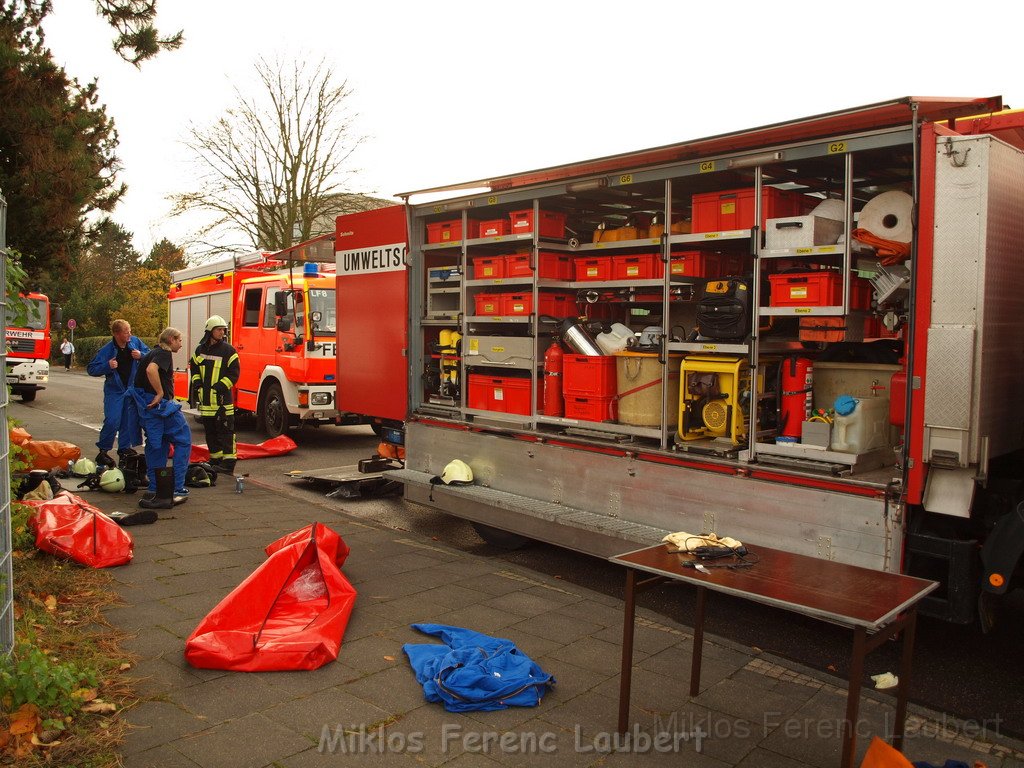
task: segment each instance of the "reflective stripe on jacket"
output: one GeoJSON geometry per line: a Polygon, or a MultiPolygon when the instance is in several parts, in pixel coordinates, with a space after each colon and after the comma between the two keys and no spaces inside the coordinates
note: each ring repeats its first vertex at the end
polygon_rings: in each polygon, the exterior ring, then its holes
{"type": "Polygon", "coordinates": [[[238,381],[240,367],[238,354],[229,343],[222,341],[211,347],[201,343],[189,361],[190,381],[190,394],[198,389],[198,407],[201,416],[215,416],[222,407],[226,415],[233,415],[235,411],[232,396],[232,389],[238,381]],[[220,392],[213,387],[218,384],[224,385],[220,392]]]}

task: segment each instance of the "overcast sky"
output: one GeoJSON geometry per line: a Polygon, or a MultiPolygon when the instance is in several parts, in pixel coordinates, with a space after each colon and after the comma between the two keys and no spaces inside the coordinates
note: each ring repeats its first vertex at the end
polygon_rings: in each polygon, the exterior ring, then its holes
{"type": "Polygon", "coordinates": [[[499,2],[294,0],[290,3],[249,0],[160,0],[158,27],[167,33],[183,28],[186,44],[135,69],[111,52],[112,30],[95,14],[91,0],[56,0],[45,31],[56,60],[81,81],[99,78],[99,92],[119,131],[123,178],[130,190],[113,217],[135,234],[136,247],[144,253],[161,237],[182,241],[196,221],[168,220],[166,195],[188,188],[191,172],[181,142],[191,125],[208,126],[231,105],[235,86],[250,92],[257,57],[323,59],[356,91],[350,103],[359,116],[356,131],[371,137],[355,158],[363,191],[385,195],[666,144],[904,96],[1002,96],[1007,104],[1024,107],[1017,43],[990,40],[999,16],[964,3],[863,0],[853,4],[733,0],[729,2],[562,0],[499,2]]]}

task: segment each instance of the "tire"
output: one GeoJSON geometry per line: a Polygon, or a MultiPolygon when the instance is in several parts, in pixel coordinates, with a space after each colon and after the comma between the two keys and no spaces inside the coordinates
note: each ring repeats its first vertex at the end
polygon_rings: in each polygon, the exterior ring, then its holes
{"type": "Polygon", "coordinates": [[[36,398],[37,390],[25,390],[20,393],[20,395],[22,402],[33,402],[36,398]]]}
{"type": "Polygon", "coordinates": [[[383,425],[377,422],[373,422],[369,424],[369,425],[374,433],[378,438],[381,437],[383,430],[383,425]]]}
{"type": "Polygon", "coordinates": [[[471,525],[479,536],[488,544],[504,550],[516,550],[528,544],[531,540],[526,537],[476,522],[472,522],[471,525]]]}
{"type": "Polygon", "coordinates": [[[285,434],[291,425],[292,419],[287,409],[281,386],[275,381],[268,384],[260,399],[257,418],[259,426],[268,438],[273,438],[285,434]]]}

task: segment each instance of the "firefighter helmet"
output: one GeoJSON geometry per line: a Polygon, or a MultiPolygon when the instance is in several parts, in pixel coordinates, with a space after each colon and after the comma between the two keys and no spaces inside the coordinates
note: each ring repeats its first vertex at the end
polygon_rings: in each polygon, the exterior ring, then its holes
{"type": "Polygon", "coordinates": [[[71,474],[76,477],[84,477],[96,473],[97,469],[96,463],[87,458],[80,458],[72,464],[71,474]]]}
{"type": "Polygon", "coordinates": [[[205,325],[205,331],[210,332],[218,327],[223,327],[226,329],[228,326],[228,322],[222,317],[218,315],[214,315],[209,317],[205,325]]]}
{"type": "Polygon", "coordinates": [[[124,474],[120,469],[112,468],[103,472],[99,480],[99,485],[100,489],[106,492],[113,493],[119,492],[124,490],[126,485],[124,474]]]}
{"type": "Polygon", "coordinates": [[[473,473],[469,465],[458,459],[448,463],[445,467],[440,477],[442,482],[449,485],[454,484],[469,484],[473,482],[473,473]]]}

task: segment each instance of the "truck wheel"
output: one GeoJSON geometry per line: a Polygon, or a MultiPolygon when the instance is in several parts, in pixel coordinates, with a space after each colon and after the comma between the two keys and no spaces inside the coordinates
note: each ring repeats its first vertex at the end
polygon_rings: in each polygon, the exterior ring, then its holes
{"type": "Polygon", "coordinates": [[[292,416],[288,413],[282,389],[278,383],[272,382],[267,387],[260,401],[258,419],[263,431],[270,439],[285,433],[290,425],[292,416]]]}
{"type": "Polygon", "coordinates": [[[513,550],[521,548],[530,542],[529,538],[476,522],[472,522],[471,525],[477,533],[486,543],[501,549],[508,550],[513,550]]]}
{"type": "Polygon", "coordinates": [[[20,393],[21,398],[22,402],[31,402],[36,399],[37,391],[35,390],[25,390],[20,393]]]}

